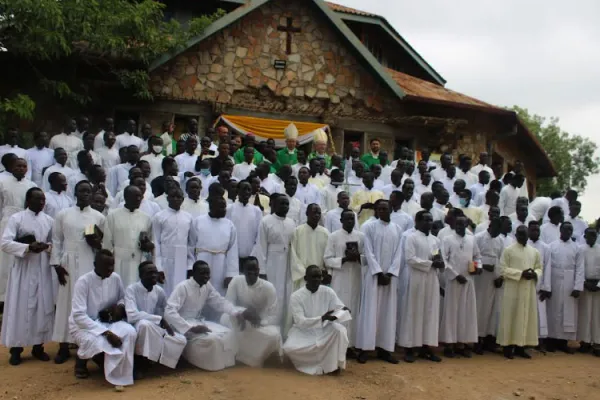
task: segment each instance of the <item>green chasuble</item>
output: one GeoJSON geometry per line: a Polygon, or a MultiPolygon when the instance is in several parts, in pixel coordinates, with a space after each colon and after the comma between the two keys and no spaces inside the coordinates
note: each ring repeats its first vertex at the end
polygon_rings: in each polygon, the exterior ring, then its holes
{"type": "Polygon", "coordinates": [[[277,151],[277,160],[275,164],[275,168],[278,172],[283,165],[289,165],[291,166],[297,164],[297,148],[290,154],[286,146],[285,148],[281,149],[277,151]]]}
{"type": "Polygon", "coordinates": [[[379,165],[380,163],[379,157],[374,157],[370,152],[366,154],[365,154],[361,157],[361,161],[365,164],[366,168],[370,169],[372,165],[379,165]]]}
{"type": "MultiPolygon", "coordinates": [[[[325,163],[326,165],[324,166],[328,169],[331,168],[331,157],[327,154],[324,155],[325,163]]],[[[309,161],[314,158],[319,158],[317,155],[317,153],[313,151],[314,152],[310,153],[307,160],[309,161]]]]}
{"type": "MultiPolygon", "coordinates": [[[[244,160],[244,151],[245,147],[242,147],[235,152],[233,157],[236,164],[240,164],[245,161],[244,160]]],[[[263,162],[264,159],[262,154],[260,153],[255,149],[254,150],[254,157],[253,162],[256,166],[257,165],[262,162],[263,162]]]]}

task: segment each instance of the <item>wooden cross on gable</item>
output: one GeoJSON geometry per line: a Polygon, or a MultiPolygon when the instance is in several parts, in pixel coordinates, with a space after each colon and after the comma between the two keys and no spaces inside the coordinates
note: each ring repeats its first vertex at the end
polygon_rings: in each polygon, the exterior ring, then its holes
{"type": "Polygon", "coordinates": [[[301,32],[301,28],[297,28],[293,27],[293,22],[292,17],[287,17],[286,20],[287,24],[284,26],[280,25],[277,27],[278,31],[285,32],[286,34],[286,54],[291,54],[292,36],[293,33],[299,33],[301,32]]]}

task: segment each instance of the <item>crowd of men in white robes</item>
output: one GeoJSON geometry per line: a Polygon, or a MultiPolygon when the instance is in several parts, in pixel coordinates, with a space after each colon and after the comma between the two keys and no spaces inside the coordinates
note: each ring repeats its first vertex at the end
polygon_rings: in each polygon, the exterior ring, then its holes
{"type": "Polygon", "coordinates": [[[197,122],[191,120],[184,142],[173,140],[167,123],[161,136],[153,136],[149,125],[145,125],[139,138],[134,120],[127,123],[127,131],[115,136],[111,118],[97,135],[87,131],[87,122],[68,119],[63,133],[53,136],[48,147],[48,134],[35,133],[35,147],[26,151],[17,146],[18,131],[9,129],[0,152],[3,170],[0,174],[0,296],[4,303],[1,342],[10,349],[10,365],[20,365],[24,347],[32,346],[32,357],[49,362],[43,343],[60,342],[54,362],[60,365],[72,357],[71,346],[76,345],[75,376],[87,379],[89,358],[102,367],[107,381],[118,387],[130,385],[156,363],[175,369],[180,358],[201,369],[216,371],[241,363],[258,368],[270,358],[287,356],[298,370],[313,375],[340,372],[349,357],[365,364],[372,356],[397,365],[396,347],[404,348],[404,361],[442,361],[434,350],[442,343],[445,358],[502,351],[507,358],[531,358],[526,348],[573,353],[568,341],[580,341],[579,351],[600,355],[600,253],[596,244],[599,234],[580,218],[581,206],[574,191],[530,200],[521,162],[504,175],[484,152],[474,167],[469,156],[460,155],[456,166],[450,154],[442,154],[439,164],[431,161],[429,151],[422,148],[418,164],[411,150],[402,148],[399,159],[391,162],[376,138],[363,156],[353,147],[345,158],[324,154],[328,137],[322,130],[315,135],[315,151],[308,155],[296,148],[298,132],[292,124],[284,132],[287,146],[275,153],[272,142],[260,148],[250,136],[242,147],[223,125],[217,129],[217,137],[198,137],[197,122]]]}

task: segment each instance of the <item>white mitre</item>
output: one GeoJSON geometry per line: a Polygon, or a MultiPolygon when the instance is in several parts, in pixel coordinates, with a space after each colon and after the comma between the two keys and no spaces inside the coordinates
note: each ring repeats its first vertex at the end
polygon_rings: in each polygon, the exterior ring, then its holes
{"type": "Polygon", "coordinates": [[[288,139],[292,139],[297,140],[299,135],[299,133],[297,127],[292,123],[286,127],[284,131],[284,136],[286,140],[288,139]]]}
{"type": "Polygon", "coordinates": [[[318,129],[315,133],[314,138],[314,142],[317,143],[321,142],[322,143],[327,143],[328,141],[328,136],[326,132],[322,129],[318,129]]]}

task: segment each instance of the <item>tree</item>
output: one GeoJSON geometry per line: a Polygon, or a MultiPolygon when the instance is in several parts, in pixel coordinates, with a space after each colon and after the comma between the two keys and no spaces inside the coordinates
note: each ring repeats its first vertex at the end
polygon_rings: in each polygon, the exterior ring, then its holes
{"type": "Polygon", "coordinates": [[[537,194],[541,196],[547,196],[556,191],[563,191],[571,187],[581,193],[585,190],[589,176],[600,172],[599,164],[600,158],[596,156],[597,144],[588,138],[568,133],[560,128],[558,118],[554,117],[548,119],[535,114],[530,114],[527,109],[513,106],[512,110],[516,112],[519,117],[531,132],[536,135],[555,167],[558,175],[554,178],[546,178],[537,180],[537,194]]]}
{"type": "MultiPolygon", "coordinates": [[[[0,54],[34,72],[32,89],[44,91],[60,101],[70,101],[82,105],[90,101],[90,85],[78,79],[76,67],[83,64],[96,68],[113,79],[133,96],[142,99],[151,99],[148,83],[147,65],[158,56],[182,46],[192,37],[200,33],[208,25],[223,15],[222,9],[213,15],[192,19],[185,27],[175,20],[165,21],[163,11],[165,5],[154,0],[0,0],[0,54]],[[60,68],[43,68],[39,66],[57,65],[71,65],[73,70],[65,71],[60,68]]],[[[34,96],[23,87],[0,94],[0,123],[10,115],[31,120],[35,112],[34,96]]]]}

